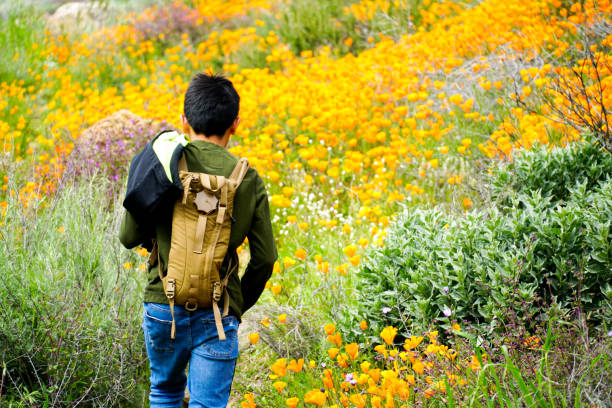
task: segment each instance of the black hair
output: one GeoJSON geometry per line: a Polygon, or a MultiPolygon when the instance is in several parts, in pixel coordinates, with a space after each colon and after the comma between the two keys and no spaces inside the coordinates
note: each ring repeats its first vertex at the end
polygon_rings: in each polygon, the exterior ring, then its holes
{"type": "Polygon", "coordinates": [[[198,73],[192,79],[185,94],[184,103],[184,115],[187,121],[196,134],[201,134],[207,136],[223,136],[235,120],[238,115],[240,98],[231,81],[221,75],[213,74],[198,73]]]}

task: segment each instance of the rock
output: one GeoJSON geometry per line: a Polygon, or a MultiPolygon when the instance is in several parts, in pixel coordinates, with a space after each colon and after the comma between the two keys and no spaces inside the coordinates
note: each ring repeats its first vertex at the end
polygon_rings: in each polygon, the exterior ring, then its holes
{"type": "Polygon", "coordinates": [[[114,182],[123,178],[127,172],[131,159],[146,143],[163,130],[176,130],[173,126],[165,122],[158,122],[138,116],[127,110],[121,110],[97,122],[82,132],[76,141],[74,148],[66,162],[66,171],[79,175],[90,176],[94,174],[107,178],[114,182]]]}
{"type": "Polygon", "coordinates": [[[98,2],[85,2],[69,2],[62,5],[56,10],[54,14],[49,17],[47,24],[50,31],[55,34],[80,32],[81,31],[99,28],[102,24],[106,13],[102,5],[98,2]]]}

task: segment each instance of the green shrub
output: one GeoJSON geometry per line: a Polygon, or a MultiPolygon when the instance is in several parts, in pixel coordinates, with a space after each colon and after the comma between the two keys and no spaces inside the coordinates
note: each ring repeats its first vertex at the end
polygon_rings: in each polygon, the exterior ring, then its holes
{"type": "MultiPolygon", "coordinates": [[[[357,299],[358,307],[346,320],[347,329],[357,335],[356,322],[365,318],[376,333],[388,324],[397,327],[406,335],[414,329],[435,326],[449,328],[453,321],[467,322],[484,330],[494,330],[517,319],[528,326],[534,321],[548,319],[551,306],[566,312],[580,309],[595,323],[612,324],[612,284],[612,183],[609,179],[592,188],[590,180],[585,179],[566,191],[553,185],[550,190],[567,197],[567,201],[554,204],[551,193],[546,197],[519,184],[520,192],[509,199],[509,205],[501,211],[494,207],[483,213],[468,213],[463,217],[455,218],[439,210],[405,210],[392,228],[384,247],[371,250],[358,274],[357,299]]],[[[546,179],[545,174],[528,176],[529,180],[546,179]]],[[[546,173],[552,170],[544,166],[537,168],[546,173]]],[[[569,183],[576,179],[559,177],[569,183]]],[[[524,157],[543,158],[535,154],[524,157]]]]}
{"type": "Polygon", "coordinates": [[[142,261],[137,255],[121,249],[116,233],[120,217],[119,206],[114,210],[104,205],[110,201],[105,195],[109,186],[100,186],[93,183],[64,189],[57,197],[40,203],[40,208],[23,208],[19,201],[9,196],[6,217],[0,219],[0,263],[3,267],[3,277],[0,281],[0,370],[4,385],[0,401],[12,406],[114,406],[142,399],[142,384],[146,382],[146,355],[141,330],[141,273],[126,261],[137,267],[142,261]]]}
{"type": "Polygon", "coordinates": [[[612,173],[612,155],[588,139],[587,141],[574,145],[549,151],[543,148],[535,150],[527,150],[520,153],[510,164],[495,171],[491,181],[493,189],[493,199],[503,205],[509,205],[511,196],[518,194],[528,194],[532,191],[540,190],[542,197],[551,198],[551,205],[556,205],[557,202],[567,200],[571,189],[578,184],[586,184],[587,190],[591,190],[599,183],[609,178],[612,173]]]}
{"type": "Polygon", "coordinates": [[[278,22],[278,31],[282,41],[290,45],[295,54],[307,50],[315,50],[318,46],[327,45],[344,49],[342,42],[345,38],[355,36],[353,18],[343,12],[346,2],[338,0],[321,1],[317,0],[294,0],[287,4],[282,12],[282,16],[278,22]]]}

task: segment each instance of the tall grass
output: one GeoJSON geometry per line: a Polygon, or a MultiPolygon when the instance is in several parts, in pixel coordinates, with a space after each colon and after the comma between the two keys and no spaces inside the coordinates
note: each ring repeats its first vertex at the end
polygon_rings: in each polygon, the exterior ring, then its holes
{"type": "Polygon", "coordinates": [[[37,202],[34,207],[24,208],[19,201],[9,195],[6,216],[0,225],[0,262],[3,274],[0,284],[0,384],[0,401],[12,406],[109,406],[134,402],[144,398],[139,386],[146,380],[145,351],[140,327],[141,313],[142,273],[135,268],[142,261],[139,256],[122,249],[117,238],[121,207],[109,201],[106,191],[110,189],[94,179],[85,183],[68,185],[55,198],[37,202]]]}
{"type": "Polygon", "coordinates": [[[9,82],[23,80],[25,85],[33,83],[34,76],[41,72],[43,62],[38,52],[32,50],[34,46],[39,52],[45,37],[45,24],[42,15],[32,7],[16,6],[0,14],[0,19],[2,26],[0,33],[0,82],[9,82]]]}

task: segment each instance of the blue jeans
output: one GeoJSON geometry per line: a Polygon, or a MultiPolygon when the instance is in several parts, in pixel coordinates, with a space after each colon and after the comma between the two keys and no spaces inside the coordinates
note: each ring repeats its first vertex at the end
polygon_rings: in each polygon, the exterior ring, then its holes
{"type": "Polygon", "coordinates": [[[172,317],[168,305],[155,303],[144,303],[144,319],[143,326],[145,341],[151,369],[150,381],[151,385],[149,397],[151,408],[162,407],[181,407],[186,384],[190,395],[189,407],[218,408],[225,408],[228,402],[238,353],[238,319],[231,314],[222,319],[227,339],[223,341],[219,340],[212,309],[201,309],[191,312],[179,306],[175,306],[176,335],[174,341],[170,337],[172,317]],[[188,377],[184,372],[189,363],[188,377]]]}

